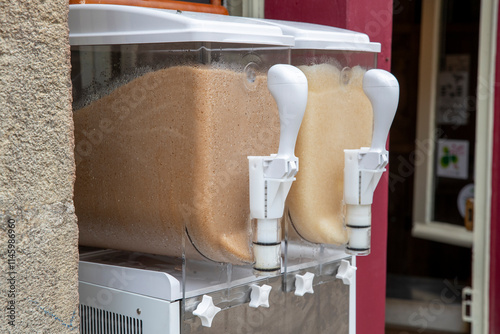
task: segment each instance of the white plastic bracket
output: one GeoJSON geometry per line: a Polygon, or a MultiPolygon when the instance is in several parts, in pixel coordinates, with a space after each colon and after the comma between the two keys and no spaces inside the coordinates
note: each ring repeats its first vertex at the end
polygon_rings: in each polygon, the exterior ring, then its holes
{"type": "Polygon", "coordinates": [[[193,315],[197,316],[201,319],[202,326],[207,327],[211,327],[213,319],[214,319],[215,315],[221,311],[221,308],[217,307],[214,305],[212,297],[207,295],[203,295],[202,301],[193,312],[193,315]]]}
{"type": "Polygon", "coordinates": [[[471,287],[464,287],[462,290],[462,321],[472,323],[474,319],[473,316],[472,306],[473,290],[471,287]]]}
{"type": "Polygon", "coordinates": [[[344,183],[344,200],[346,204],[355,205],[368,205],[373,203],[373,194],[378,183],[384,171],[386,171],[385,167],[388,163],[388,153],[385,149],[380,152],[372,152],[369,147],[353,150],[344,150],[345,156],[344,183]]]}
{"type": "Polygon", "coordinates": [[[285,175],[281,178],[271,178],[267,177],[268,171],[274,160],[273,155],[268,157],[256,156],[249,156],[250,194],[250,206],[251,218],[260,219],[280,219],[283,215],[284,207],[287,195],[295,178],[298,168],[298,159],[295,157],[294,168],[289,170],[287,164],[283,164],[284,169],[280,172],[276,171],[273,173],[285,175]]]}

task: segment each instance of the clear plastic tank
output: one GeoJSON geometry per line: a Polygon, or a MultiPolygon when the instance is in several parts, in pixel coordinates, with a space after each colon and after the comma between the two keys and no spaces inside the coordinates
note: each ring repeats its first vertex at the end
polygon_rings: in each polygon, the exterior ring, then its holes
{"type": "Polygon", "coordinates": [[[373,54],[356,55],[355,62],[347,53],[330,51],[318,52],[294,52],[293,61],[305,74],[309,81],[308,103],[302,126],[297,140],[296,153],[300,160],[301,164],[296,183],[292,187],[287,202],[290,220],[300,236],[310,242],[341,245],[346,243],[348,239],[347,231],[344,226],[343,215],[344,149],[370,146],[372,133],[373,118],[371,105],[362,88],[363,74],[375,65],[373,54]]]}
{"type": "Polygon", "coordinates": [[[70,36],[73,71],[76,173],[75,204],[80,230],[80,244],[84,245],[174,256],[204,257],[214,261],[238,264],[252,263],[247,155],[267,155],[277,151],[279,140],[279,119],[277,107],[267,88],[266,73],[271,66],[278,63],[289,63],[291,38],[284,36],[279,28],[230,17],[111,5],[73,5],[70,10],[70,36]],[[117,27],[109,27],[109,22],[117,23],[117,27]]]}
{"type": "MultiPolygon", "coordinates": [[[[270,20],[261,21],[280,27],[284,33],[295,37],[295,45],[292,49],[291,64],[302,70],[308,79],[308,103],[299,133],[295,152],[300,162],[299,172],[287,198],[287,224],[285,228],[289,247],[300,240],[308,241],[310,247],[317,247],[317,256],[321,256],[322,248],[327,245],[344,245],[348,240],[348,232],[344,225],[343,184],[344,172],[344,149],[357,148],[370,145],[372,132],[373,118],[371,105],[362,88],[363,75],[368,70],[376,67],[376,56],[380,49],[380,44],[371,42],[367,35],[337,28],[305,23],[270,20]]],[[[309,260],[298,252],[292,250],[288,252],[289,265],[293,264],[292,258],[301,261],[309,260]]]]}

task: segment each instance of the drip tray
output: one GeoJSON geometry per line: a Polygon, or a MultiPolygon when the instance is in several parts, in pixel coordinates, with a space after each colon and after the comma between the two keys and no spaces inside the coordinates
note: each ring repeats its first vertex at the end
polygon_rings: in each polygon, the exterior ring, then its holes
{"type": "MultiPolygon", "coordinates": [[[[112,250],[98,250],[86,252],[80,255],[79,272],[79,281],[120,290],[169,301],[173,301],[202,295],[217,291],[261,281],[266,278],[255,276],[251,266],[236,266],[207,261],[186,260],[184,278],[182,259],[150,254],[112,250]],[[182,285],[183,277],[186,283],[183,297],[182,285]]],[[[337,262],[343,259],[351,259],[341,248],[319,246],[311,247],[301,244],[287,243],[287,262],[288,266],[284,266],[282,274],[297,272],[306,268],[317,268],[321,270],[324,264],[337,262]]]]}

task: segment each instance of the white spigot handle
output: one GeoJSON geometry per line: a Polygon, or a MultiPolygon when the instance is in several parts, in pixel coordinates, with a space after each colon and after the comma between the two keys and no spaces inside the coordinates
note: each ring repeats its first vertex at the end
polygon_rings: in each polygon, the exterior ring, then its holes
{"type": "Polygon", "coordinates": [[[268,72],[268,88],[277,103],[280,119],[280,140],[277,158],[288,158],[295,157],[294,153],[297,136],[305,110],[307,102],[308,87],[307,80],[303,72],[294,66],[282,64],[278,64],[271,67],[268,72]]]}
{"type": "Polygon", "coordinates": [[[363,79],[363,89],[372,104],[374,121],[373,122],[373,133],[370,151],[376,151],[380,152],[385,151],[385,146],[390,128],[394,118],[398,104],[399,98],[399,84],[396,78],[390,73],[384,70],[378,69],[373,69],[366,72],[363,79]]]}

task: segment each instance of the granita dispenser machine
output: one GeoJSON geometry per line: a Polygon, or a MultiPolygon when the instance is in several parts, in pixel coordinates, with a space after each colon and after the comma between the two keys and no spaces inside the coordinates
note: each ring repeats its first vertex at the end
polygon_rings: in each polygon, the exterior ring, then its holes
{"type": "Polygon", "coordinates": [[[398,102],[399,89],[396,79],[386,71],[374,70],[379,44],[370,42],[365,34],[310,24],[254,19],[118,5],[71,5],[69,15],[72,68],[76,172],[75,205],[80,231],[80,312],[82,333],[332,333],[355,333],[355,255],[369,255],[372,196],[389,157],[384,145],[398,102]]]}

